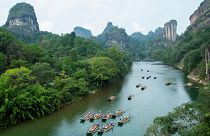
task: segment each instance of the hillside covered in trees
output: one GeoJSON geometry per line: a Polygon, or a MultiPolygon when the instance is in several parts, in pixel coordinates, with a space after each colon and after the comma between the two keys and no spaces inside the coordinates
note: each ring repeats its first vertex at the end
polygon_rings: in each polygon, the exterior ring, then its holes
{"type": "Polygon", "coordinates": [[[126,54],[126,53],[115,48],[104,49],[98,44],[93,41],[85,39],[75,36],[75,33],[67,34],[60,36],[49,33],[42,37],[39,44],[26,44],[18,39],[5,29],[0,29],[0,93],[0,128],[4,128],[11,125],[14,125],[25,120],[32,120],[36,118],[44,116],[61,108],[65,103],[73,101],[96,90],[99,87],[109,84],[125,75],[128,71],[132,62],[126,54]]]}
{"type": "Polygon", "coordinates": [[[210,130],[210,100],[209,69],[210,64],[209,62],[210,34],[210,24],[209,20],[210,2],[209,0],[205,0],[194,13],[190,16],[191,25],[187,29],[184,34],[180,35],[176,43],[171,46],[162,48],[158,48],[151,51],[151,57],[155,59],[161,60],[167,64],[180,68],[188,77],[193,79],[197,79],[196,82],[200,82],[206,85],[199,87],[199,92],[198,101],[191,103],[181,105],[183,106],[178,107],[172,112],[167,115],[162,117],[158,117],[154,120],[152,125],[147,129],[146,136],[155,135],[171,135],[196,136],[210,136],[210,130]]]}
{"type": "MultiPolygon", "coordinates": [[[[164,62],[175,67],[179,67],[187,75],[191,74],[200,78],[208,82],[208,70],[210,65],[206,58],[206,51],[209,47],[210,41],[209,10],[199,19],[188,28],[174,43],[167,41],[164,36],[164,28],[159,27],[154,32],[150,32],[146,35],[139,33],[135,33],[130,36],[126,33],[125,29],[114,26],[110,21],[103,32],[98,37],[93,37],[90,31],[84,34],[80,37],[76,36],[75,32],[59,35],[40,31],[36,16],[32,6],[25,3],[20,3],[11,8],[6,24],[0,28],[0,124],[0,128],[2,129],[26,120],[32,120],[49,114],[63,107],[65,103],[74,101],[81,97],[93,92],[97,89],[102,86],[108,85],[121,78],[129,71],[133,60],[141,60],[148,58],[164,62]],[[87,35],[86,39],[81,38],[87,35]]],[[[169,135],[178,133],[182,135],[210,135],[209,129],[210,125],[210,97],[209,86],[201,87],[198,102],[190,104],[185,104],[171,112],[168,116],[155,118],[153,125],[147,130],[146,135],[169,135]],[[184,126],[182,123],[183,120],[191,125],[184,126]]]]}

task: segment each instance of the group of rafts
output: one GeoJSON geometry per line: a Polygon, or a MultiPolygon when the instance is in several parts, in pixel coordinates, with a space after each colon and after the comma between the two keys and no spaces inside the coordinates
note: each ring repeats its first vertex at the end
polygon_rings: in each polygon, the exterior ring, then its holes
{"type": "MultiPolygon", "coordinates": [[[[146,86],[139,83],[139,84],[136,85],[136,88],[141,88],[141,90],[145,90],[147,87],[146,86]]],[[[142,76],[142,79],[149,79],[153,77],[151,76],[146,76],[148,77],[142,76]]],[[[154,77],[154,79],[157,79],[157,77],[154,77]]],[[[150,72],[148,69],[147,72],[150,72]]],[[[143,71],[143,69],[140,70],[143,71]]]]}
{"type": "MultiPolygon", "coordinates": [[[[82,122],[88,121],[93,122],[95,120],[99,120],[100,118],[102,122],[105,122],[110,119],[116,119],[114,118],[122,116],[125,112],[119,109],[120,110],[117,110],[114,114],[110,113],[109,113],[102,115],[102,113],[101,112],[96,114],[94,114],[90,113],[90,112],[85,115],[84,116],[84,117],[79,120],[82,122]]],[[[102,133],[107,132],[112,129],[113,129],[114,125],[112,122],[103,126],[99,126],[101,125],[99,123],[95,124],[92,126],[90,128],[87,133],[87,135],[92,135],[97,132],[99,133],[97,134],[104,134],[102,133]]],[[[118,121],[118,125],[121,126],[126,123],[130,120],[130,116],[124,116],[123,118],[118,121]]]]}
{"type": "MultiPolygon", "coordinates": [[[[93,120],[97,120],[101,119],[103,123],[104,122],[105,122],[109,119],[114,119],[123,115],[124,111],[120,110],[117,110],[114,114],[110,113],[109,113],[102,115],[102,113],[101,112],[96,114],[87,113],[84,117],[80,119],[82,123],[89,120],[91,122],[95,121],[93,120]]],[[[107,125],[101,127],[99,123],[95,124],[92,126],[90,128],[87,133],[87,135],[92,135],[97,132],[99,133],[97,134],[104,134],[102,133],[107,132],[112,129],[113,129],[114,125],[112,122],[108,124],[105,124],[107,125]]],[[[123,118],[118,121],[118,125],[121,126],[126,123],[130,120],[130,116],[124,116],[123,118]]],[[[139,84],[136,85],[136,88],[141,88],[141,90],[145,90],[147,87],[139,83],[139,84]]],[[[114,101],[118,98],[117,97],[113,95],[108,98],[108,101],[114,101]]],[[[135,95],[131,94],[128,96],[128,100],[131,100],[134,96],[135,95]]],[[[149,79],[153,77],[149,76],[147,77],[142,77],[142,79],[149,79]]],[[[157,77],[154,77],[154,79],[157,79],[157,77]]],[[[143,70],[144,69],[140,70],[143,71],[143,70]]],[[[149,70],[146,71],[149,72],[149,70]]]]}
{"type": "MultiPolygon", "coordinates": [[[[136,89],[137,88],[141,87],[141,90],[145,90],[147,87],[139,83],[136,85],[136,89]]],[[[164,84],[167,86],[171,85],[175,85],[177,84],[170,81],[168,81],[164,84]]],[[[142,76],[142,79],[147,79],[147,80],[151,78],[153,77],[151,76],[146,76],[148,77],[142,76]]],[[[152,78],[157,79],[156,75],[155,77],[152,78]]],[[[147,72],[150,72],[148,69],[147,72]]],[[[143,71],[143,69],[140,70],[143,71]]],[[[191,85],[190,83],[189,85],[191,85]]]]}

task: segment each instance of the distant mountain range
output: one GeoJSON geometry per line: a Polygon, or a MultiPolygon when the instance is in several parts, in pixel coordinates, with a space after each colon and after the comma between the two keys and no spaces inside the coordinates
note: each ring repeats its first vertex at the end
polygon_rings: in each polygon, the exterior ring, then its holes
{"type": "MultiPolygon", "coordinates": [[[[8,18],[4,26],[5,28],[14,34],[19,38],[27,42],[33,42],[37,40],[40,36],[38,35],[42,34],[43,36],[43,32],[39,30],[39,25],[37,21],[37,19],[33,6],[29,4],[22,2],[24,3],[19,3],[12,7],[9,12],[8,18]]],[[[161,32],[157,33],[158,32],[150,33],[147,35],[143,35],[139,33],[135,33],[130,36],[126,33],[125,29],[113,25],[112,22],[108,22],[107,26],[101,34],[95,37],[98,41],[104,45],[104,47],[109,47],[116,46],[122,49],[128,48],[132,48],[131,42],[132,44],[136,41],[139,42],[144,41],[150,39],[157,39],[157,37],[162,37],[160,38],[164,39],[164,31],[165,30],[161,29],[161,32]]],[[[87,39],[92,37],[92,32],[89,30],[78,26],[76,27],[75,27],[73,31],[77,36],[82,37],[87,39]]]]}

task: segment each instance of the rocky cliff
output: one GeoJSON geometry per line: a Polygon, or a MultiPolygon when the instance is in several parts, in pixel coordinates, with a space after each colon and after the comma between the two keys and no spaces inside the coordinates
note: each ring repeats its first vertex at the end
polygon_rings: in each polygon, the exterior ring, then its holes
{"type": "Polygon", "coordinates": [[[177,21],[176,20],[172,20],[170,21],[166,23],[165,23],[164,27],[165,31],[165,37],[168,41],[175,42],[177,38],[177,21]]]}
{"type": "Polygon", "coordinates": [[[143,33],[137,32],[133,33],[130,37],[135,41],[141,43],[153,45],[165,45],[166,42],[165,37],[165,29],[161,27],[159,27],[153,31],[155,32],[151,31],[146,35],[141,34],[143,33]]]}
{"type": "Polygon", "coordinates": [[[92,36],[92,32],[90,30],[80,27],[75,27],[73,31],[74,31],[77,36],[82,37],[88,39],[86,38],[91,38],[92,36]]]}
{"type": "Polygon", "coordinates": [[[10,9],[8,17],[5,25],[8,29],[12,31],[15,30],[19,29],[22,30],[29,32],[35,32],[39,31],[39,24],[38,24],[35,12],[33,6],[29,5],[31,4],[23,3],[18,3],[10,9]]]}
{"type": "Polygon", "coordinates": [[[207,79],[210,80],[210,47],[208,47],[207,49],[206,47],[205,53],[205,57],[206,67],[206,71],[207,79]]]}
{"type": "Polygon", "coordinates": [[[190,28],[199,29],[200,29],[208,25],[210,25],[210,0],[207,0],[203,1],[195,12],[191,15],[189,19],[190,19],[190,24],[191,24],[190,28]]]}
{"type": "Polygon", "coordinates": [[[151,41],[149,42],[153,42],[155,45],[159,45],[166,44],[166,42],[175,42],[177,38],[177,24],[176,20],[172,20],[166,23],[165,24],[163,29],[163,27],[159,27],[153,31],[155,32],[151,31],[146,35],[141,34],[140,32],[136,32],[131,35],[131,38],[137,41],[146,42],[151,41]]]}
{"type": "Polygon", "coordinates": [[[110,22],[109,21],[106,27],[102,33],[103,34],[100,34],[97,38],[98,40],[102,42],[102,44],[109,48],[109,47],[116,46],[122,49],[124,49],[129,48],[130,44],[129,46],[129,38],[130,38],[125,31],[126,30],[122,28],[118,28],[118,26],[112,26],[114,25],[110,22]]]}
{"type": "Polygon", "coordinates": [[[114,28],[114,27],[112,22],[108,22],[106,27],[102,33],[102,35],[108,33],[110,33],[114,28]]]}

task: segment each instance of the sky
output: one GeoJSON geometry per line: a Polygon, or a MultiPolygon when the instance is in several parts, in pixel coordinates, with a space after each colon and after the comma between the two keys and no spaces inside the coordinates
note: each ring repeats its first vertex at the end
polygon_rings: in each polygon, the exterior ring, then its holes
{"type": "Polygon", "coordinates": [[[179,34],[183,33],[190,24],[189,17],[198,7],[203,0],[23,0],[0,0],[0,26],[4,25],[6,21],[9,11],[9,9],[17,3],[22,2],[30,3],[34,7],[40,28],[43,31],[49,31],[57,34],[68,33],[72,32],[74,27],[79,26],[92,30],[93,35],[97,35],[101,33],[106,26],[108,22],[113,22],[113,24],[121,28],[124,28],[128,34],[132,34],[134,32],[141,32],[146,35],[150,30],[154,31],[158,26],[163,27],[165,23],[172,19],[177,20],[178,24],[177,30],[179,34]]]}

